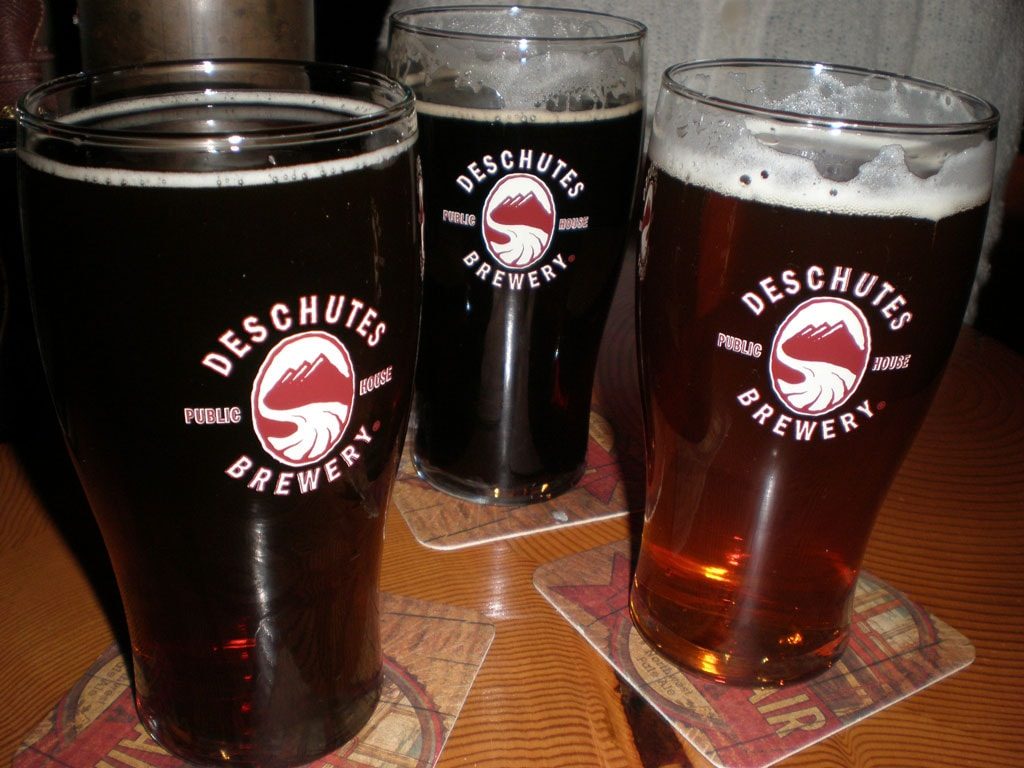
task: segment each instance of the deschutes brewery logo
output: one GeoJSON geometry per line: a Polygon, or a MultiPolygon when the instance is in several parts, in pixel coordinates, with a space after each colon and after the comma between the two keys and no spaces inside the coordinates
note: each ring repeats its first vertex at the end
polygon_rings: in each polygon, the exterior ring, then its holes
{"type": "Polygon", "coordinates": [[[780,399],[791,411],[801,415],[817,416],[842,406],[855,392],[867,367],[871,351],[871,337],[869,325],[860,309],[849,301],[828,297],[810,299],[799,305],[780,326],[773,341],[770,364],[772,386],[780,399]]]}
{"type": "Polygon", "coordinates": [[[722,331],[716,334],[715,347],[731,353],[759,360],[768,352],[767,366],[773,398],[757,387],[747,387],[737,393],[736,401],[754,421],[777,436],[801,441],[830,440],[853,432],[888,406],[884,399],[854,398],[867,375],[893,375],[912,366],[912,355],[904,349],[892,354],[875,355],[875,342],[866,312],[877,317],[882,329],[894,335],[909,325],[913,317],[909,299],[892,283],[871,272],[857,272],[849,266],[813,264],[801,270],[786,269],[777,276],[767,275],[756,282],[756,288],[741,295],[739,305],[756,317],[762,317],[769,306],[812,293],[829,293],[802,299],[773,330],[769,325],[770,344],[767,338],[745,338],[722,331]]]}
{"type": "Polygon", "coordinates": [[[518,270],[526,269],[537,263],[547,251],[555,229],[556,213],[553,197],[545,184],[532,174],[515,173],[501,178],[488,195],[483,210],[483,237],[489,253],[505,267],[518,270]]]}
{"type": "Polygon", "coordinates": [[[467,250],[461,260],[477,279],[494,287],[516,291],[535,289],[554,281],[575,262],[577,254],[563,250],[571,240],[555,245],[561,234],[587,231],[590,227],[590,215],[580,215],[585,185],[579,174],[569,163],[552,153],[523,148],[515,151],[508,149],[485,155],[465,166],[465,172],[454,179],[455,186],[470,197],[467,203],[441,209],[441,224],[475,233],[473,237],[461,239],[467,250]],[[559,217],[559,205],[570,208],[571,214],[559,217]]]}
{"type": "Polygon", "coordinates": [[[297,467],[314,463],[328,454],[340,442],[348,425],[355,398],[355,375],[350,356],[346,348],[335,336],[319,331],[310,331],[285,338],[270,351],[260,368],[252,387],[253,428],[263,447],[269,454],[283,463],[297,467]]]}
{"type": "MultiPolygon", "coordinates": [[[[378,308],[359,297],[334,294],[304,294],[291,301],[276,301],[257,313],[247,315],[216,335],[216,345],[199,360],[207,374],[238,382],[237,394],[248,399],[248,424],[266,455],[245,449],[239,434],[240,451],[227,459],[223,472],[255,492],[278,495],[303,494],[344,478],[344,469],[359,464],[383,425],[381,414],[389,399],[378,400],[374,392],[394,386],[396,370],[388,355],[379,355],[388,327],[378,308]],[[356,371],[359,359],[368,370],[356,371]]],[[[247,407],[233,398],[227,402],[194,404],[182,410],[187,427],[233,427],[247,422],[247,407]]]]}

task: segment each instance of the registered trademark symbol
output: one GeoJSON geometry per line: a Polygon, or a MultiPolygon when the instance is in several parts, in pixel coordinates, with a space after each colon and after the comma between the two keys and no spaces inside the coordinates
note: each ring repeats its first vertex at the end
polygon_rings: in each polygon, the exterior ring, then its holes
{"type": "Polygon", "coordinates": [[[574,262],[576,258],[575,254],[570,254],[567,258],[568,263],[572,263],[574,262]]]}
{"type": "Polygon", "coordinates": [[[876,410],[884,410],[886,407],[886,402],[884,401],[879,401],[876,407],[876,410]]]}
{"type": "Polygon", "coordinates": [[[373,423],[372,428],[373,432],[377,432],[381,429],[381,424],[380,420],[377,420],[373,423]]]}

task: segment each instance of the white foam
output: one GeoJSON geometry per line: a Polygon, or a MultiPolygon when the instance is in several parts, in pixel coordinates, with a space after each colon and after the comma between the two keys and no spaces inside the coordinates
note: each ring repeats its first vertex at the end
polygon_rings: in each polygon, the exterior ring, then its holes
{"type": "Polygon", "coordinates": [[[892,137],[858,136],[861,141],[873,147],[874,157],[861,165],[856,176],[844,182],[823,177],[811,159],[778,151],[764,143],[749,129],[727,140],[713,140],[707,130],[702,136],[691,130],[679,138],[674,126],[655,125],[650,148],[651,161],[664,171],[682,181],[710,189],[722,195],[774,205],[831,213],[890,217],[903,216],[937,220],[984,204],[989,198],[995,141],[985,141],[946,158],[937,173],[923,179],[908,170],[905,147],[893,143],[892,137]]]}
{"type": "Polygon", "coordinates": [[[904,81],[882,74],[867,76],[856,75],[851,82],[845,82],[842,71],[832,72],[820,64],[813,73],[813,79],[805,88],[776,99],[768,98],[764,92],[756,88],[746,91],[744,100],[775,110],[830,119],[846,119],[853,116],[858,120],[921,125],[962,124],[972,123],[976,116],[964,99],[944,88],[904,81]]]}
{"type": "Polygon", "coordinates": [[[404,142],[355,157],[305,164],[283,166],[279,168],[208,172],[161,172],[72,166],[19,150],[19,157],[28,165],[42,172],[78,181],[110,186],[176,188],[195,188],[240,187],[297,182],[332,176],[384,164],[410,149],[414,141],[410,138],[404,142]]]}
{"type": "MultiPolygon", "coordinates": [[[[763,84],[747,89],[745,79],[737,77],[717,83],[730,100],[811,117],[815,119],[770,120],[758,115],[707,108],[671,95],[655,118],[650,149],[651,162],[678,179],[736,198],[813,211],[886,217],[904,216],[937,220],[983,204],[989,199],[995,142],[962,130],[974,117],[960,97],[947,91],[877,76],[850,86],[826,71],[814,73],[815,79],[808,87],[779,99],[770,99],[763,84]],[[902,126],[902,133],[873,126],[851,124],[851,117],[902,126]],[[946,133],[921,131],[920,126],[952,125],[961,130],[946,133]]],[[[703,75],[693,81],[700,91],[709,84],[703,75]]]]}
{"type": "Polygon", "coordinates": [[[383,112],[385,107],[362,100],[324,94],[309,93],[243,90],[225,91],[207,89],[202,91],[186,92],[157,96],[135,97],[76,111],[61,118],[62,123],[74,125],[89,121],[106,119],[126,114],[146,113],[170,107],[218,105],[222,107],[232,105],[264,105],[282,107],[297,107],[307,109],[320,109],[337,113],[340,119],[350,116],[367,116],[383,112]]]}
{"type": "MultiPolygon", "coordinates": [[[[580,39],[559,37],[566,30],[530,30],[502,9],[493,20],[500,25],[511,19],[519,31],[511,36],[467,37],[455,32],[452,36],[416,33],[394,26],[388,50],[388,73],[413,88],[419,97],[430,100],[435,92],[446,102],[459,98],[462,105],[481,109],[536,110],[550,104],[591,102],[603,106],[642,98],[644,75],[642,36],[631,21],[612,20],[626,36],[637,32],[637,38],[601,40],[601,16],[579,15],[585,24],[574,32],[588,42],[581,44],[580,39]]],[[[536,16],[545,25],[560,16],[546,11],[536,16]]],[[[477,14],[472,13],[470,26],[477,27],[477,14]]],[[[579,14],[569,11],[573,20],[579,14]]]]}
{"type": "Polygon", "coordinates": [[[418,112],[436,117],[441,117],[485,123],[495,123],[518,124],[522,123],[551,124],[581,123],[622,118],[640,111],[643,106],[643,101],[636,101],[610,108],[581,111],[552,111],[540,109],[482,109],[448,105],[417,100],[416,107],[418,112]]]}
{"type": "MultiPolygon", "coordinates": [[[[42,172],[78,181],[109,186],[169,188],[209,188],[240,187],[288,183],[328,177],[388,163],[411,148],[416,136],[411,136],[398,143],[356,156],[302,164],[256,169],[174,172],[74,166],[19,148],[19,158],[28,165],[42,172]]],[[[214,103],[221,105],[239,103],[320,109],[339,113],[339,121],[350,115],[368,116],[385,110],[381,107],[359,100],[308,94],[245,91],[179,94],[171,96],[136,98],[73,113],[61,121],[70,124],[135,114],[153,109],[214,103]]],[[[194,156],[204,140],[203,135],[198,133],[188,139],[187,153],[194,156]]],[[[224,136],[209,137],[208,151],[214,156],[215,151],[223,151],[224,136]]],[[[239,150],[252,152],[243,148],[244,138],[239,137],[239,150]]],[[[321,126],[314,122],[309,125],[314,131],[321,126]]],[[[273,163],[273,149],[267,151],[273,163]]]]}

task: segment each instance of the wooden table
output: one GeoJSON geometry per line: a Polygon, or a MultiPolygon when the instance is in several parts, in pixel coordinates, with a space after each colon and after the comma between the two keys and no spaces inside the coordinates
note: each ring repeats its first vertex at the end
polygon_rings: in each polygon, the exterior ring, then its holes
{"type": "MultiPolygon", "coordinates": [[[[783,762],[787,766],[1023,766],[1024,680],[1024,359],[968,328],[964,330],[935,405],[882,509],[864,565],[968,636],[977,647],[977,660],[970,668],[783,762]]],[[[622,518],[447,553],[429,550],[416,543],[400,515],[391,510],[388,521],[382,588],[389,592],[476,609],[496,623],[496,637],[442,755],[440,766],[681,766],[704,765],[652,709],[620,683],[613,671],[532,587],[531,578],[539,564],[627,537],[628,521],[622,518]]],[[[0,443],[0,763],[7,765],[18,743],[111,642],[118,597],[98,536],[55,434],[46,428],[28,450],[0,443]]],[[[601,379],[605,387],[630,386],[631,328],[623,290],[607,336],[601,379]]]]}

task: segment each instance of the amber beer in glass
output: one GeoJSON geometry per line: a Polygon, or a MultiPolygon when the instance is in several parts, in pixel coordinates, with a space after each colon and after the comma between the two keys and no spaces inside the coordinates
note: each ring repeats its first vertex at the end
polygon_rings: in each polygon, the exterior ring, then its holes
{"type": "Polygon", "coordinates": [[[974,278],[990,192],[997,114],[988,103],[948,88],[899,76],[821,64],[739,60],[678,65],[664,75],[650,146],[638,267],[638,333],[646,438],[646,517],[630,603],[635,626],[670,659],[729,683],[780,683],[826,669],[847,645],[851,602],[873,519],[928,407],[957,337],[974,278]]]}
{"type": "Polygon", "coordinates": [[[322,65],[219,61],[143,66],[69,78],[30,91],[21,104],[18,154],[25,242],[37,329],[51,391],[73,460],[108,547],[128,617],[137,709],[148,731],[168,750],[192,762],[287,766],[309,762],[354,736],[378,701],[382,673],[378,588],[384,516],[410,409],[421,284],[414,147],[415,115],[409,90],[381,75],[322,65]]]}
{"type": "Polygon", "coordinates": [[[570,488],[584,471],[592,387],[598,347],[622,264],[636,184],[643,126],[644,26],[627,19],[579,11],[520,7],[456,7],[403,12],[392,17],[387,71],[416,91],[423,167],[426,254],[422,337],[416,381],[416,434],[413,459],[420,475],[440,489],[479,502],[514,504],[547,499],[570,488]]]}

